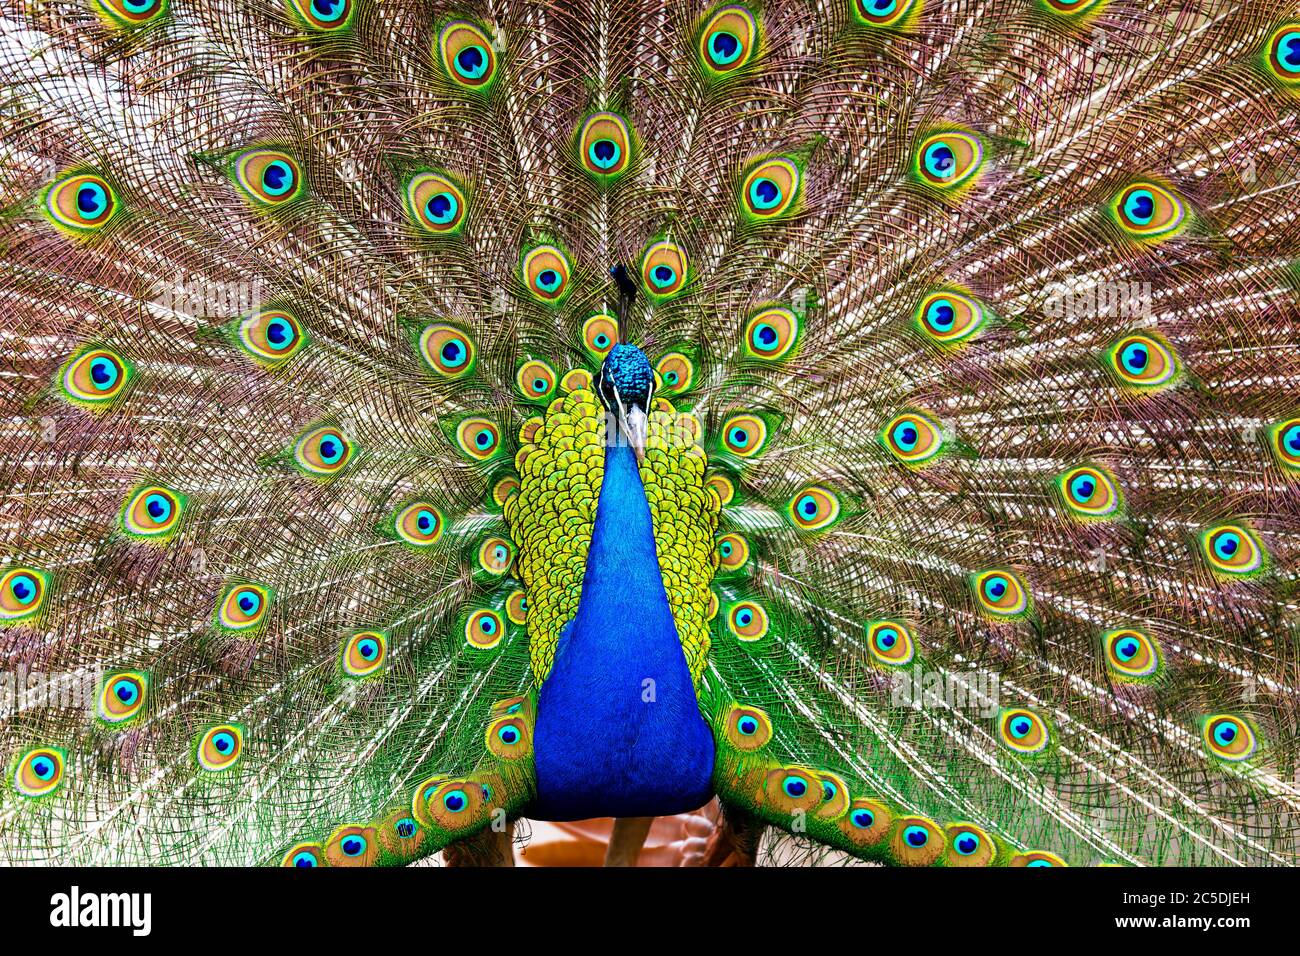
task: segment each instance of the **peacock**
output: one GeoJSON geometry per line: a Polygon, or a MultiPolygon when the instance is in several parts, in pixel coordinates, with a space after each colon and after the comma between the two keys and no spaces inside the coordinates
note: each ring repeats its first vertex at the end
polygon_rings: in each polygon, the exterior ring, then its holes
{"type": "Polygon", "coordinates": [[[510,865],[529,822],[615,817],[606,863],[633,864],[654,820],[717,804],[704,863],[928,866],[1295,865],[1300,794],[1300,19],[1292,2],[1266,0],[33,0],[6,5],[0,25],[0,400],[0,856],[12,863],[248,866],[510,865]]]}

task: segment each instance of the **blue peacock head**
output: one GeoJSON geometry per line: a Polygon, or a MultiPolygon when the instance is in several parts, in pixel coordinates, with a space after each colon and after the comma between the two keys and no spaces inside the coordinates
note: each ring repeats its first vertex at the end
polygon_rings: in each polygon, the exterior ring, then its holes
{"type": "Polygon", "coordinates": [[[648,414],[654,391],[654,374],[648,359],[644,352],[636,346],[622,343],[613,347],[603,363],[597,382],[597,392],[603,404],[615,420],[617,428],[607,430],[607,443],[627,443],[632,447],[639,461],[643,460],[648,421],[648,414]]]}

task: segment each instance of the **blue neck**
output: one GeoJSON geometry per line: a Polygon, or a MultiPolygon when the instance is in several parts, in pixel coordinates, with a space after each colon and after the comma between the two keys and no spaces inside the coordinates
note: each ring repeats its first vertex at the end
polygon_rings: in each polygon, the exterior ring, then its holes
{"type": "Polygon", "coordinates": [[[563,631],[550,675],[540,690],[535,740],[539,798],[530,815],[552,819],[578,819],[591,816],[638,816],[676,813],[703,805],[710,798],[714,740],[701,715],[665,590],[657,556],[651,516],[632,449],[624,444],[606,448],[605,469],[577,615],[563,631]]]}

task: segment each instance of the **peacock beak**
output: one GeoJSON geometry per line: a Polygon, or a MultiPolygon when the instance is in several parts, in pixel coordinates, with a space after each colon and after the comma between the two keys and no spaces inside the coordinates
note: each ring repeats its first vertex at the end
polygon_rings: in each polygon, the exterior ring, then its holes
{"type": "Polygon", "coordinates": [[[625,409],[620,409],[619,420],[620,431],[633,450],[639,463],[644,462],[648,423],[648,419],[645,411],[636,406],[625,409]]]}

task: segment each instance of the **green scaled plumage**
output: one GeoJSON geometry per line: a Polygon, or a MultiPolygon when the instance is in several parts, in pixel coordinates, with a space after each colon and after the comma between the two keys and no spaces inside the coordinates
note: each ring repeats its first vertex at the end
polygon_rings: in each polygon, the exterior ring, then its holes
{"type": "Polygon", "coordinates": [[[0,671],[0,857],[9,862],[340,865],[405,864],[511,825],[539,794],[533,727],[561,628],[576,609],[603,471],[600,364],[620,340],[644,347],[656,375],[643,477],[666,593],[718,755],[712,781],[730,827],[773,827],[760,860],[908,865],[1296,864],[1298,561],[1300,557],[1300,105],[1295,12],[1274,1],[1012,0],[663,3],[209,2],[29,4],[0,34],[5,106],[0,122],[0,348],[0,671]],[[638,293],[630,308],[606,272],[620,262],[638,293]]]}

